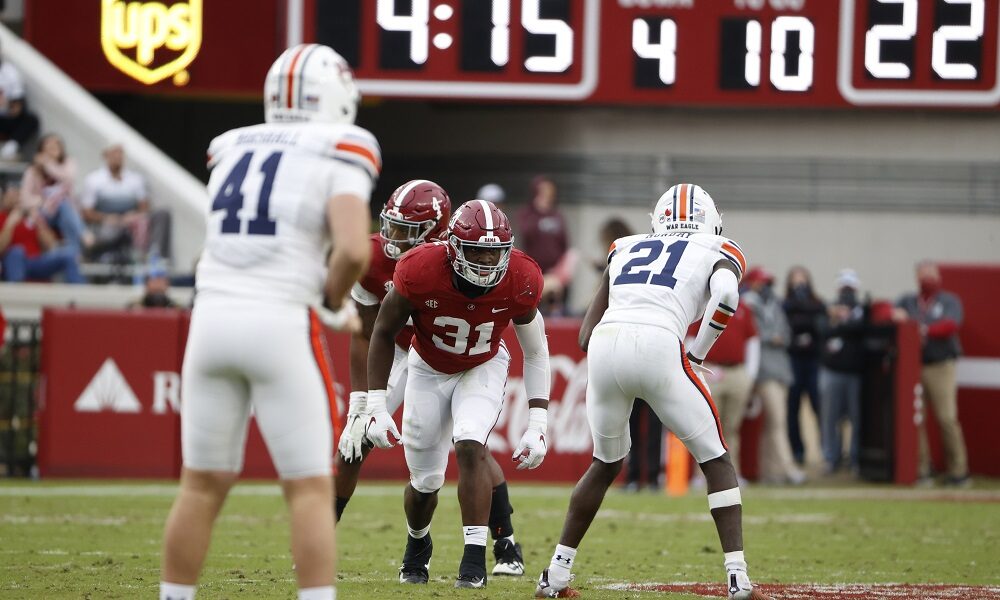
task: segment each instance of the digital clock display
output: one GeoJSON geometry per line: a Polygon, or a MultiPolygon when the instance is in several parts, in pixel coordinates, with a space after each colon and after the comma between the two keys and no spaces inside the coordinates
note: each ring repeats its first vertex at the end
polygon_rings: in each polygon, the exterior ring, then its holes
{"type": "Polygon", "coordinates": [[[352,63],[365,93],[385,96],[572,101],[617,104],[832,106],[858,105],[997,106],[1000,99],[998,72],[998,0],[339,0],[332,2],[317,1],[311,26],[316,41],[332,45],[352,63]]]}

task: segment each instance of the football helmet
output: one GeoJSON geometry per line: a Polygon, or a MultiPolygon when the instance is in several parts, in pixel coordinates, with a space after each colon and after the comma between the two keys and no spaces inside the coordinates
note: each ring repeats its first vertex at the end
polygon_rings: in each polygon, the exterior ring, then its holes
{"type": "Polygon", "coordinates": [[[492,287],[499,283],[507,271],[513,246],[513,235],[508,218],[493,202],[478,199],[466,202],[456,210],[449,225],[448,241],[450,248],[450,258],[453,268],[460,277],[479,287],[492,287]]]}
{"type": "Polygon", "coordinates": [[[687,230],[722,235],[722,219],[711,196],[702,187],[692,184],[682,183],[669,188],[658,200],[651,214],[651,225],[654,233],[666,233],[670,231],[687,230]]]}
{"type": "Polygon", "coordinates": [[[451,203],[447,192],[436,183],[426,180],[412,180],[397,188],[390,197],[380,214],[381,227],[380,231],[386,256],[396,260],[409,249],[430,240],[444,239],[451,214],[451,203]]]}
{"type": "Polygon", "coordinates": [[[264,93],[265,121],[269,123],[308,122],[318,122],[340,124],[353,124],[361,96],[348,63],[334,49],[318,44],[300,44],[284,51],[271,66],[265,78],[264,93]]]}

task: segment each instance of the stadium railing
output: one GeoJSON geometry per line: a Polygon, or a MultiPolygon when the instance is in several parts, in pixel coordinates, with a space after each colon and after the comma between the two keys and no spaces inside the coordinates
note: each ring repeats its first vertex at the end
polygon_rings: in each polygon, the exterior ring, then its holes
{"type": "Polygon", "coordinates": [[[8,322],[5,334],[6,341],[0,351],[0,474],[9,477],[33,477],[37,475],[36,465],[37,439],[37,411],[36,400],[39,394],[41,337],[41,328],[36,320],[13,320],[8,322]]]}

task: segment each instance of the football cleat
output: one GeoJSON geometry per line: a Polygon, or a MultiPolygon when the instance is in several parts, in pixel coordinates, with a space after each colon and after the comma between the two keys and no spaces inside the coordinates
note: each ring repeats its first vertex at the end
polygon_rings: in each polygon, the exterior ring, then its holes
{"type": "Polygon", "coordinates": [[[429,579],[429,565],[432,554],[433,546],[430,534],[421,539],[418,539],[408,536],[406,549],[404,553],[403,563],[399,571],[399,583],[404,584],[427,584],[429,579]]]}
{"type": "Polygon", "coordinates": [[[487,578],[484,572],[482,575],[468,574],[460,574],[455,583],[455,588],[472,589],[476,589],[485,588],[487,584],[487,578]]]}
{"type": "Polygon", "coordinates": [[[728,573],[728,600],[772,600],[772,598],[757,588],[752,585],[746,572],[739,570],[733,570],[728,573]]]}
{"type": "Polygon", "coordinates": [[[550,583],[549,578],[549,572],[546,568],[541,574],[535,592],[535,598],[576,598],[580,597],[580,593],[567,584],[563,587],[559,588],[550,583]]]}
{"type": "Polygon", "coordinates": [[[520,543],[512,543],[507,539],[503,538],[495,541],[493,551],[496,560],[496,564],[492,571],[492,575],[517,576],[523,576],[524,572],[524,562],[520,543]]]}

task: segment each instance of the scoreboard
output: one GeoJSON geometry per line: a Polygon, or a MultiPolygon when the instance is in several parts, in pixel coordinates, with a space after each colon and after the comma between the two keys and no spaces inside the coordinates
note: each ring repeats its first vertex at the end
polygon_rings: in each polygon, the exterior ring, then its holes
{"type": "Polygon", "coordinates": [[[25,36],[39,50],[89,90],[208,95],[233,94],[260,96],[265,71],[291,38],[334,46],[351,63],[364,94],[371,96],[489,101],[739,107],[916,107],[997,109],[1000,104],[1000,0],[78,0],[26,0],[25,36]]]}
{"type": "Polygon", "coordinates": [[[311,25],[316,40],[334,47],[351,62],[365,92],[373,95],[497,99],[521,99],[638,104],[824,106],[926,105],[996,107],[1000,99],[998,71],[998,0],[345,0],[319,1],[311,25]]]}

